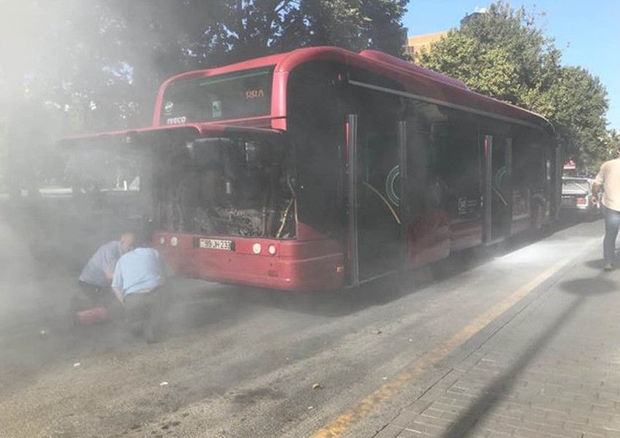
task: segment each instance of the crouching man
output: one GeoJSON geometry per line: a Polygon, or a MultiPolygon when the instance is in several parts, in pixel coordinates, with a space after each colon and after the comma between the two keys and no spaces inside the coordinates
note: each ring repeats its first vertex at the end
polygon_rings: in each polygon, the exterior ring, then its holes
{"type": "Polygon", "coordinates": [[[97,308],[103,308],[104,312],[102,319],[107,318],[108,311],[115,311],[115,301],[111,293],[110,287],[116,263],[121,256],[133,248],[135,238],[134,234],[128,232],[121,235],[119,240],[109,242],[99,247],[85,265],[79,277],[79,291],[71,300],[71,316],[74,321],[79,320],[79,314],[85,311],[91,311],[97,308]]]}
{"type": "Polygon", "coordinates": [[[87,296],[96,301],[101,301],[102,296],[109,293],[110,285],[117,260],[125,253],[132,249],[135,241],[135,237],[133,233],[128,232],[121,235],[120,239],[116,241],[112,241],[100,246],[88,261],[81,272],[79,279],[80,290],[87,296]]]}
{"type": "Polygon", "coordinates": [[[134,335],[143,335],[148,342],[156,342],[160,337],[163,307],[163,290],[169,270],[165,261],[159,252],[151,248],[139,247],[120,256],[116,265],[112,282],[112,288],[119,301],[124,304],[127,320],[134,335]]]}

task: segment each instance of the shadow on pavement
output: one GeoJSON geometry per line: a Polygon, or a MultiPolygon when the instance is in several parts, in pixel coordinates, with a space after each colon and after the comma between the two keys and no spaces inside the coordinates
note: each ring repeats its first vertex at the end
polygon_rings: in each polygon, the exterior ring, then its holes
{"type": "MultiPolygon", "coordinates": [[[[211,297],[216,296],[237,306],[255,306],[270,307],[288,311],[334,318],[351,314],[370,307],[384,305],[403,297],[416,293],[433,284],[460,275],[494,259],[533,243],[542,237],[539,233],[530,233],[514,238],[507,242],[488,247],[478,247],[461,251],[446,259],[418,269],[386,277],[367,283],[355,288],[332,291],[310,291],[306,292],[270,290],[248,287],[236,286],[222,287],[216,291],[210,290],[204,292],[211,297]]],[[[545,234],[550,234],[548,229],[545,234]]]]}
{"type": "Polygon", "coordinates": [[[596,277],[587,279],[579,279],[571,280],[560,283],[560,287],[567,293],[578,296],[589,297],[599,295],[603,295],[617,290],[617,285],[612,281],[604,277],[604,272],[596,277]]]}
{"type": "Polygon", "coordinates": [[[255,309],[245,296],[248,292],[237,286],[232,286],[196,281],[192,281],[192,286],[190,287],[182,281],[173,283],[169,293],[167,309],[165,316],[166,320],[167,333],[171,336],[181,335],[196,329],[203,329],[209,326],[228,320],[233,320],[237,318],[248,317],[255,309]]]}
{"type": "Polygon", "coordinates": [[[594,222],[602,217],[600,213],[585,212],[577,210],[561,210],[559,219],[556,225],[556,229],[561,229],[568,228],[577,224],[581,222],[594,222]]]}
{"type": "MultiPolygon", "coordinates": [[[[595,269],[600,271],[603,272],[603,268],[605,263],[603,258],[599,259],[589,260],[583,264],[589,268],[595,269]]],[[[615,254],[615,259],[616,271],[620,268],[618,264],[618,260],[620,259],[620,249],[616,249],[615,254]]],[[[601,253],[602,251],[602,243],[601,245],[601,253]]],[[[610,273],[606,273],[604,274],[608,274],[610,273]]]]}
{"type": "Polygon", "coordinates": [[[496,403],[501,402],[505,394],[510,392],[520,373],[536,356],[540,351],[544,350],[553,338],[561,329],[575,314],[583,303],[589,298],[606,294],[614,291],[618,288],[614,282],[601,276],[593,278],[571,280],[560,283],[559,287],[569,294],[577,296],[568,307],[560,313],[552,323],[540,336],[537,341],[525,350],[514,364],[505,372],[499,376],[484,388],[480,397],[463,413],[457,418],[449,429],[443,434],[441,438],[465,438],[475,431],[476,425],[488,415],[496,403]]]}
{"type": "Polygon", "coordinates": [[[583,265],[589,268],[598,270],[602,271],[604,266],[604,260],[602,259],[595,259],[591,260],[586,261],[583,265]]]}

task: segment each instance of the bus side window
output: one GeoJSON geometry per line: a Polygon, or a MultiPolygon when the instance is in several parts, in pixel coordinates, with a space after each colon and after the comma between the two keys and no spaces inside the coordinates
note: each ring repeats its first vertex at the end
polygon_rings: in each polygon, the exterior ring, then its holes
{"type": "Polygon", "coordinates": [[[476,219],[480,212],[480,189],[479,166],[477,142],[477,133],[475,124],[470,121],[467,116],[456,112],[446,111],[448,117],[447,121],[433,125],[433,134],[434,146],[437,150],[438,175],[446,187],[445,202],[444,206],[453,218],[466,219],[476,219]]]}
{"type": "Polygon", "coordinates": [[[408,145],[409,178],[417,187],[413,187],[413,193],[418,193],[423,190],[428,192],[427,198],[421,205],[422,197],[418,194],[411,204],[420,208],[442,208],[455,218],[466,219],[475,219],[480,213],[480,164],[477,147],[477,133],[475,125],[466,115],[430,104],[415,102],[408,120],[408,145]]]}

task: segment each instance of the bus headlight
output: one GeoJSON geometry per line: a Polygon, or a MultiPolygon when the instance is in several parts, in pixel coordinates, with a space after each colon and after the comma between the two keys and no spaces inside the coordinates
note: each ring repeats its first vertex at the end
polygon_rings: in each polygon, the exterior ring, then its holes
{"type": "Polygon", "coordinates": [[[268,253],[273,256],[274,255],[276,254],[277,250],[275,245],[272,244],[268,246],[268,253]]]}
{"type": "Polygon", "coordinates": [[[175,236],[174,236],[170,238],[170,244],[174,247],[176,247],[178,244],[178,238],[175,236]]]}
{"type": "Polygon", "coordinates": [[[262,249],[262,248],[260,243],[254,243],[252,247],[252,250],[254,254],[260,254],[262,249]]]}
{"type": "Polygon", "coordinates": [[[159,241],[160,245],[164,245],[165,243],[165,239],[162,235],[162,237],[160,237],[159,241]]]}

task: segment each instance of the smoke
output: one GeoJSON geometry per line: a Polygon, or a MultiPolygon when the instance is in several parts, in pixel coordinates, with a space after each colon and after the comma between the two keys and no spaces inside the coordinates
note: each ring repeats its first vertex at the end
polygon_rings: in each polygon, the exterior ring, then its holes
{"type": "Polygon", "coordinates": [[[0,321],[6,324],[8,320],[26,306],[33,301],[31,283],[24,288],[24,283],[36,276],[33,268],[35,264],[34,259],[28,247],[15,231],[6,217],[3,214],[0,218],[0,240],[2,243],[0,254],[0,321]]]}
{"type": "MultiPolygon", "coordinates": [[[[77,290],[77,278],[83,265],[100,244],[116,238],[123,230],[136,228],[135,211],[127,200],[117,203],[95,198],[78,200],[71,197],[71,183],[67,168],[70,152],[57,147],[57,139],[78,133],[146,126],[150,124],[157,87],[168,76],[186,69],[182,48],[188,38],[184,29],[184,18],[174,12],[177,2],[136,0],[131,2],[62,0],[51,2],[36,0],[14,1],[0,0],[0,33],[3,43],[0,47],[0,211],[0,329],[3,334],[0,344],[0,371],[9,356],[22,365],[43,360],[36,355],[43,335],[51,338],[67,329],[69,300],[77,290]],[[11,349],[23,351],[22,347],[30,347],[31,355],[10,355],[11,349]]],[[[93,167],[101,166],[93,154],[90,160],[93,167]]],[[[194,21],[205,19],[204,14],[195,14],[194,21]]],[[[192,12],[184,8],[186,15],[192,12]]]]}

